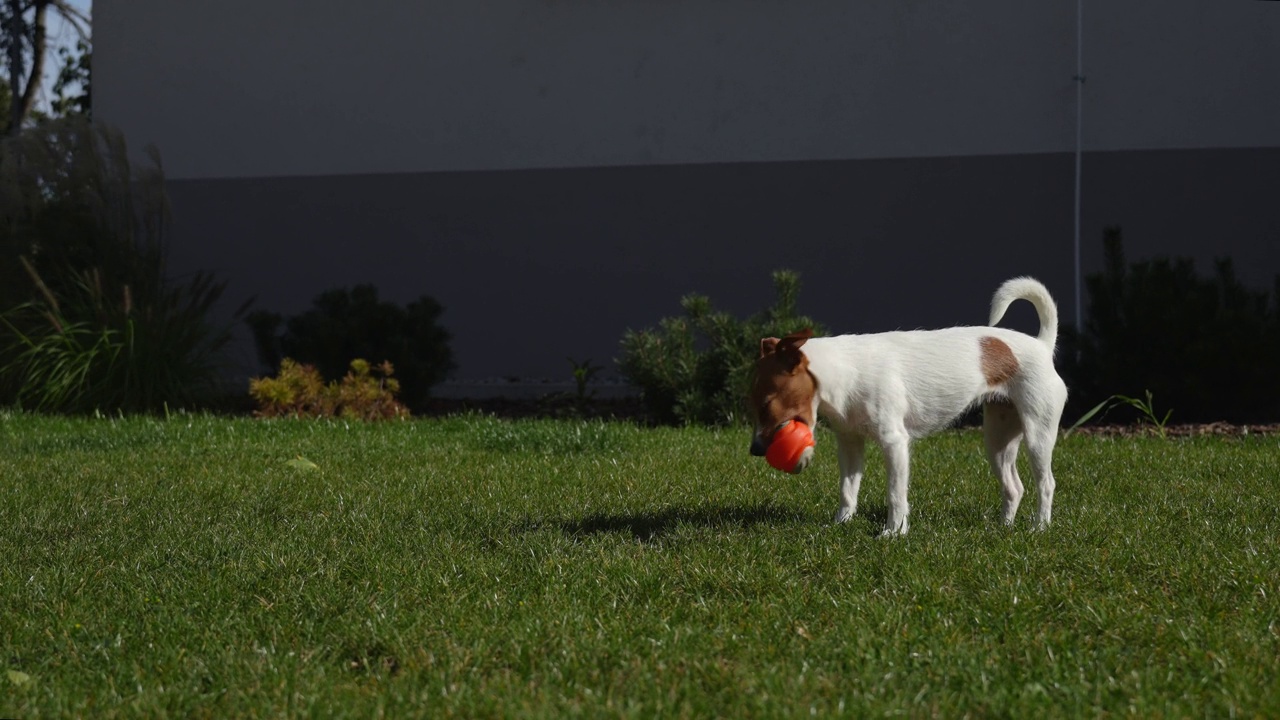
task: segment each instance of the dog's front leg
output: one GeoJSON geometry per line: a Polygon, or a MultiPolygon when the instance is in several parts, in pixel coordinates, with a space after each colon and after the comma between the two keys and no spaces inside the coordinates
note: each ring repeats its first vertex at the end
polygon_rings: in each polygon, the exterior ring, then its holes
{"type": "Polygon", "coordinates": [[[856,512],[861,482],[864,474],[865,456],[865,439],[862,435],[850,433],[841,433],[836,436],[840,476],[840,504],[835,517],[835,523],[843,523],[851,519],[856,512]]]}
{"type": "Polygon", "coordinates": [[[881,439],[885,459],[887,479],[887,518],[881,537],[889,537],[906,534],[909,528],[908,521],[909,509],[907,495],[909,476],[909,436],[904,429],[898,432],[887,434],[881,439]]]}

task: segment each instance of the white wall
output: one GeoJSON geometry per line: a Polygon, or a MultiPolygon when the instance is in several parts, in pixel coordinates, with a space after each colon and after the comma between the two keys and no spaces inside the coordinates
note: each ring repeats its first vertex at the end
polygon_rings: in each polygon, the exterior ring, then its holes
{"type": "MultiPolygon", "coordinates": [[[[1069,151],[1074,145],[1075,3],[1068,0],[870,1],[696,0],[222,0],[96,0],[95,13],[95,113],[123,129],[133,145],[157,144],[172,179],[715,162],[1007,154],[1069,151]]],[[[1086,147],[1091,150],[1280,146],[1280,3],[1233,0],[1086,0],[1086,147]]]]}

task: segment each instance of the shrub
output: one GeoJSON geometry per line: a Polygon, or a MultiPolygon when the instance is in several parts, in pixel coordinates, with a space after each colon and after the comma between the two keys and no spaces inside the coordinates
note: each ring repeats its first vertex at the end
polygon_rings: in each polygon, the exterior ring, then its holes
{"type": "Polygon", "coordinates": [[[741,419],[751,370],[759,351],[761,337],[780,336],[808,326],[820,334],[824,331],[813,319],[797,314],[796,303],[800,285],[799,273],[787,270],[773,272],[774,306],[741,321],[726,312],[714,310],[708,297],[693,293],[681,299],[682,316],[660,319],[657,329],[627,330],[621,342],[621,357],[617,360],[621,373],[641,391],[646,410],[655,422],[673,424],[728,424],[741,419]]]}
{"type": "Polygon", "coordinates": [[[1236,277],[1230,260],[1218,260],[1212,277],[1198,277],[1191,259],[1179,258],[1126,263],[1120,228],[1108,228],[1104,237],[1105,270],[1088,278],[1089,305],[1083,334],[1065,328],[1060,364],[1072,390],[1073,409],[1079,413],[1117,392],[1133,396],[1147,391],[1180,422],[1227,420],[1235,422],[1265,422],[1280,419],[1280,385],[1273,379],[1280,364],[1280,277],[1275,297],[1245,288],[1236,277]]]}
{"type": "Polygon", "coordinates": [[[320,372],[312,365],[301,364],[289,358],[283,358],[278,376],[250,380],[250,394],[257,404],[256,417],[337,417],[360,420],[401,419],[409,416],[408,410],[394,398],[401,387],[393,376],[394,368],[388,361],[380,364],[375,375],[369,363],[361,358],[353,360],[348,371],[341,381],[325,382],[320,372]]]}
{"type": "Polygon", "coordinates": [[[422,409],[430,394],[431,387],[443,380],[454,367],[449,333],[437,323],[444,309],[434,298],[425,295],[403,308],[393,303],[379,300],[376,288],[371,285],[358,285],[351,289],[334,289],[322,293],[314,299],[312,309],[284,321],[278,313],[256,312],[248,317],[260,360],[274,371],[282,368],[282,358],[289,357],[314,366],[326,377],[335,377],[345,372],[349,357],[383,358],[398,370],[402,401],[411,409],[422,409]]]}
{"type": "Polygon", "coordinates": [[[166,406],[198,406],[218,399],[223,368],[220,353],[230,338],[229,329],[213,326],[208,317],[226,285],[201,272],[179,282],[166,277],[166,249],[169,210],[158,156],[152,151],[152,165],[134,166],[120,134],[82,119],[48,122],[5,143],[0,151],[0,346],[0,402],[56,411],[154,411],[166,406]]]}

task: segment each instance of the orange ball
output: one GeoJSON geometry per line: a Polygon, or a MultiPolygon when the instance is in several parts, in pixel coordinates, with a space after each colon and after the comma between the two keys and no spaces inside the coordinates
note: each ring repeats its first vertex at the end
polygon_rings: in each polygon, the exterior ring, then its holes
{"type": "Polygon", "coordinates": [[[766,460],[772,466],[787,473],[798,473],[804,469],[812,458],[816,443],[811,430],[807,424],[799,421],[792,421],[785,424],[776,431],[766,452],[766,460]]]}

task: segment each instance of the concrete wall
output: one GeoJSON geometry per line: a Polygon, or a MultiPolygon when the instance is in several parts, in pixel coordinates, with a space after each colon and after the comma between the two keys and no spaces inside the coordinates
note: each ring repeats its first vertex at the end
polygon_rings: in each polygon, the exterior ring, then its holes
{"type": "MultiPolygon", "coordinates": [[[[197,2],[99,0],[95,5],[95,109],[137,143],[157,143],[174,179],[1035,153],[1074,149],[1075,4],[995,0],[961,3],[906,0],[780,2],[776,0],[652,2],[620,0],[436,0],[426,4],[391,0],[229,0],[197,2]]],[[[1097,150],[1280,146],[1280,94],[1274,91],[1280,64],[1280,7],[1256,1],[1086,2],[1086,148],[1097,150]]]]}
{"type": "MultiPolygon", "coordinates": [[[[256,293],[260,306],[290,313],[302,311],[316,291],[370,281],[400,303],[430,293],[444,304],[464,380],[514,374],[568,379],[567,355],[603,363],[614,356],[623,330],[651,325],[664,315],[677,314],[679,296],[691,291],[707,292],[720,306],[745,314],[762,308],[770,300],[769,271],[788,266],[803,272],[802,308],[841,332],[984,323],[990,296],[1001,279],[1031,273],[1048,283],[1069,322],[1072,302],[1072,156],[1060,154],[698,165],[177,181],[171,187],[184,265],[219,270],[237,299],[256,293]]],[[[1280,150],[1125,151],[1086,156],[1085,269],[1099,267],[1103,226],[1122,223],[1132,257],[1176,253],[1196,257],[1207,272],[1212,257],[1233,254],[1244,278],[1266,288],[1280,268],[1280,205],[1273,198],[1280,181],[1280,150]]]]}
{"type": "MultiPolygon", "coordinates": [[[[325,288],[371,281],[397,302],[431,293],[444,303],[463,379],[517,374],[569,378],[566,356],[610,360],[623,331],[674,313],[682,293],[704,291],[725,308],[746,313],[769,302],[768,271],[791,266],[804,272],[803,308],[842,332],[980,322],[995,284],[1012,274],[1033,273],[1049,283],[1069,323],[1072,298],[1072,194],[1075,129],[1075,3],[979,2],[606,2],[602,0],[445,0],[433,3],[228,0],[218,3],[100,0],[95,5],[95,111],[137,145],[156,143],[164,156],[175,208],[174,269],[212,269],[231,282],[229,306],[256,294],[259,307],[294,314],[325,288]]],[[[1103,226],[1122,223],[1131,255],[1234,256],[1248,282],[1267,287],[1280,268],[1280,92],[1280,3],[1114,0],[1085,3],[1084,254],[1086,271],[1097,267],[1103,226]]]]}

